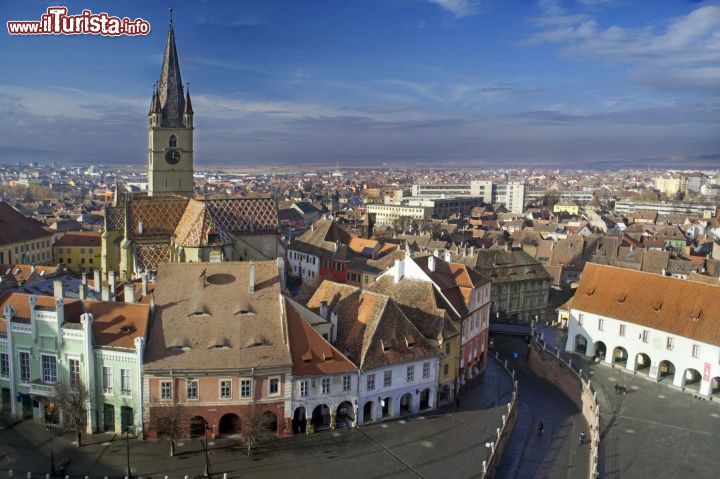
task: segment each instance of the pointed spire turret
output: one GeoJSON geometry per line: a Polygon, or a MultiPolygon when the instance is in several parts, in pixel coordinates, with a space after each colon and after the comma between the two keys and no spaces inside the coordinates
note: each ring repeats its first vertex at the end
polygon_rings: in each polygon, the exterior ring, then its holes
{"type": "Polygon", "coordinates": [[[170,10],[170,23],[166,43],[158,91],[158,97],[162,113],[161,125],[164,127],[183,127],[183,114],[185,107],[185,101],[175,41],[172,19],[172,10],[170,10]]]}
{"type": "Polygon", "coordinates": [[[153,90],[150,107],[149,111],[149,115],[155,112],[155,108],[156,100],[157,96],[156,85],[157,84],[153,83],[153,90]]]}
{"type": "Polygon", "coordinates": [[[186,89],[185,106],[184,113],[187,114],[193,114],[192,104],[191,104],[189,88],[189,81],[186,85],[186,89]]]}

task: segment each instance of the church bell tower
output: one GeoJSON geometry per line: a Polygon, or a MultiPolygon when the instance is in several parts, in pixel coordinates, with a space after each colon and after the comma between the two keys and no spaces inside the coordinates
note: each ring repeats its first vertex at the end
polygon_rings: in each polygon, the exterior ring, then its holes
{"type": "Polygon", "coordinates": [[[193,174],[193,112],[188,88],[185,92],[182,84],[174,34],[171,9],[169,26],[160,78],[159,82],[154,86],[148,121],[148,192],[149,196],[179,195],[192,196],[194,191],[193,174]]]}

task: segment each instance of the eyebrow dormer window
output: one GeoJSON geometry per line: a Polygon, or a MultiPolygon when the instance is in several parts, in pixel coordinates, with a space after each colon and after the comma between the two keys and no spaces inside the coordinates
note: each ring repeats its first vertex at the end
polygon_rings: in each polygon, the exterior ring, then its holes
{"type": "Polygon", "coordinates": [[[177,142],[176,137],[175,135],[171,135],[169,139],[169,146],[170,148],[174,148],[178,145],[176,144],[177,142]]]}

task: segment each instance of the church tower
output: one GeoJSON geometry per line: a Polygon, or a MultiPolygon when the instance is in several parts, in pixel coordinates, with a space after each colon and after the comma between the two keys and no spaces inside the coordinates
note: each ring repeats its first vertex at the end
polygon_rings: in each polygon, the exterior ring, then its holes
{"type": "Polygon", "coordinates": [[[148,192],[150,196],[177,195],[193,196],[193,112],[188,88],[184,94],[176,48],[171,12],[170,21],[159,83],[154,88],[149,112],[148,163],[148,192]]]}

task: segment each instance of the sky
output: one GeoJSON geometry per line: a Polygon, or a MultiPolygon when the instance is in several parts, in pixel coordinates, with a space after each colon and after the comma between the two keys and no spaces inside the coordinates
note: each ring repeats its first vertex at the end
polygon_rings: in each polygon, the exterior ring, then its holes
{"type": "Polygon", "coordinates": [[[174,27],[183,82],[189,82],[195,115],[195,164],[201,166],[315,165],[368,166],[388,165],[474,167],[534,166],[613,167],[636,164],[680,166],[720,166],[720,2],[675,0],[350,0],[134,1],[70,1],[2,0],[0,15],[4,31],[0,35],[0,164],[32,161],[62,164],[136,164],[143,169],[147,161],[147,116],[153,83],[158,80],[168,25],[168,5],[174,8],[174,27]],[[84,9],[151,22],[149,36],[10,36],[4,23],[9,20],[38,20],[49,5],[66,5],[71,15],[84,9]]]}

